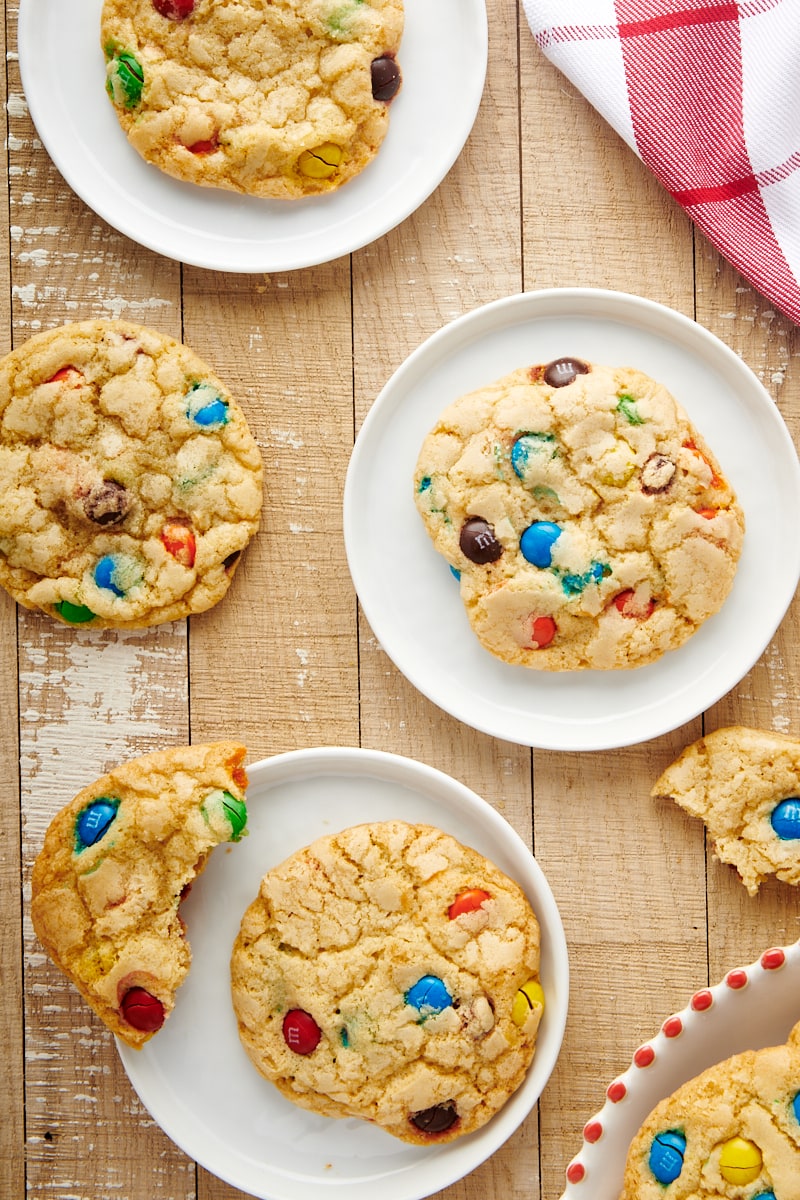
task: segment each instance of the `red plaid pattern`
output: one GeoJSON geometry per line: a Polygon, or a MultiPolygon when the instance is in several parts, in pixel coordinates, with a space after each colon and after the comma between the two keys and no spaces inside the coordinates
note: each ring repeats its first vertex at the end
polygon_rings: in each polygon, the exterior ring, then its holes
{"type": "Polygon", "coordinates": [[[800,325],[800,0],[522,0],[537,43],[614,126],[718,250],[779,309],[800,325]]]}

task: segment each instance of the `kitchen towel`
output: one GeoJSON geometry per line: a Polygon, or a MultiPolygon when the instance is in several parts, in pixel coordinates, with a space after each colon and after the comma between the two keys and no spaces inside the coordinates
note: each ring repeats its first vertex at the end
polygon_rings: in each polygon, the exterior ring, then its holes
{"type": "Polygon", "coordinates": [[[537,45],[620,134],[717,249],[763,295],[794,322],[800,325],[800,0],[522,0],[537,45]]]}

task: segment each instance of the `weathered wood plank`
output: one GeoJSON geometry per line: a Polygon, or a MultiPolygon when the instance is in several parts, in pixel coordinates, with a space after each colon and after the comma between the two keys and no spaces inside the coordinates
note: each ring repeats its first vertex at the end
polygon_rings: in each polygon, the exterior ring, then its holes
{"type": "MultiPolygon", "coordinates": [[[[0,1125],[0,1196],[21,1196],[24,1192],[24,1000],[21,952],[22,938],[22,908],[20,880],[19,737],[17,679],[17,631],[15,606],[6,593],[0,595],[0,767],[4,781],[2,819],[0,826],[0,976],[4,980],[5,1000],[0,1017],[0,1089],[5,1099],[5,1119],[0,1125]]],[[[11,350],[11,299],[9,262],[5,257],[0,265],[0,354],[11,350]]],[[[7,246],[10,226],[7,186],[0,204],[0,237],[7,246]]],[[[7,96],[6,32],[4,24],[0,31],[2,95],[7,96]]],[[[8,147],[8,113],[7,109],[3,124],[8,147]]],[[[6,155],[4,173],[8,182],[8,160],[6,155]]]]}
{"type": "MultiPolygon", "coordinates": [[[[662,760],[667,763],[682,743],[679,733],[626,749],[576,754],[534,753],[535,852],[555,891],[567,932],[572,974],[570,1014],[562,1056],[542,1099],[542,1196],[556,1198],[563,1188],[565,1167],[580,1148],[582,1125],[602,1106],[605,1086],[628,1065],[633,1051],[675,1006],[681,1007],[701,972],[705,982],[705,869],[702,834],[680,813],[659,810],[648,797],[662,760]]],[[[577,286],[608,288],[652,298],[691,315],[693,307],[692,233],[688,222],[631,152],[572,86],[522,34],[521,64],[522,164],[525,288],[577,286]]]]}
{"type": "MultiPolygon", "coordinates": [[[[508,5],[489,0],[490,61],[484,98],[472,134],[455,166],[431,198],[397,230],[354,256],[354,313],[356,412],[358,425],[391,373],[424,339],[446,323],[486,302],[520,291],[519,122],[517,103],[517,20],[508,5]]],[[[360,643],[363,744],[417,758],[461,780],[493,804],[527,841],[532,843],[530,750],[474,732],[433,706],[395,670],[362,617],[360,643]]],[[[479,1197],[528,1197],[538,1194],[538,1132],[535,1112],[505,1146],[470,1176],[439,1193],[443,1200],[475,1200],[479,1197]]]]}
{"type": "MultiPolygon", "coordinates": [[[[729,265],[701,235],[697,237],[697,319],[730,346],[751,367],[773,399],[797,444],[800,427],[800,330],[784,318],[729,265]]],[[[766,881],[756,897],[750,898],[733,869],[720,864],[708,849],[709,969],[712,983],[732,968],[750,963],[771,946],[792,943],[800,934],[796,890],[774,879],[766,881]]],[[[761,658],[736,688],[706,714],[706,729],[738,724],[800,736],[800,701],[795,684],[800,668],[800,604],[796,598],[761,658]]]]}
{"type": "MultiPolygon", "coordinates": [[[[188,739],[188,704],[185,625],[181,624],[139,634],[93,633],[65,628],[39,615],[19,611],[19,753],[23,819],[21,877],[27,902],[31,867],[51,817],[78,790],[117,761],[188,739]]],[[[135,1098],[118,1061],[112,1039],[41,951],[26,914],[24,925],[25,975],[25,1099],[27,1146],[26,1180],[29,1193],[52,1198],[112,1194],[135,1200],[186,1193],[194,1187],[194,1167],[155,1127],[135,1098]]],[[[158,326],[174,335],[180,333],[180,274],[178,266],[144,250],[109,229],[68,188],[41,145],[28,115],[14,62],[9,71],[9,133],[13,331],[15,346],[42,329],[86,318],[127,319],[158,326]]],[[[9,12],[9,34],[13,44],[16,14],[9,12]]]]}

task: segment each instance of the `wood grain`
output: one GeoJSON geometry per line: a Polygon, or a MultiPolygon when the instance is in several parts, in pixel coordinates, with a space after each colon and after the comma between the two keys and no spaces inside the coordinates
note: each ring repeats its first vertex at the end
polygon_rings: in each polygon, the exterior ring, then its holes
{"type": "Polygon", "coordinates": [[[181,337],[227,381],[247,415],[264,456],[267,498],[263,522],[222,605],[187,622],[126,634],[65,629],[0,597],[0,755],[7,779],[0,851],[0,963],[7,997],[0,1020],[0,1077],[7,1106],[0,1131],[0,1196],[65,1200],[235,1200],[245,1195],[197,1166],[158,1129],[129,1086],[111,1038],[41,951],[27,917],[31,867],[50,818],[76,791],[117,761],[168,745],[232,735],[248,745],[249,762],[301,746],[360,745],[407,755],[445,771],[485,797],[532,847],[553,888],[566,929],[573,971],[570,1016],[562,1055],[537,1107],[507,1144],[473,1173],[439,1193],[440,1200],[558,1200],[584,1124],[602,1105],[605,1085],[629,1064],[632,1053],[696,988],[800,935],[796,894],[787,886],[769,882],[755,899],[712,857],[699,822],[649,795],[652,782],[683,746],[707,729],[740,722],[800,734],[800,603],[796,599],[764,654],[742,682],[708,712],[663,737],[617,751],[571,754],[530,749],[477,733],[435,707],[398,673],[360,611],[346,564],[341,498],[353,440],[383,384],[412,351],[444,324],[496,298],[541,288],[587,286],[639,293],[695,318],[740,354],[768,389],[796,441],[800,436],[800,335],[710,247],[627,147],[536,48],[518,5],[489,0],[490,56],[484,99],[464,151],[437,190],[399,227],[350,256],[299,272],[235,275],[184,267],[138,246],[106,225],[68,188],[38,140],[25,105],[16,59],[16,4],[6,5],[7,192],[0,213],[8,255],[0,273],[1,353],[42,329],[90,317],[125,317],[181,337]]]}

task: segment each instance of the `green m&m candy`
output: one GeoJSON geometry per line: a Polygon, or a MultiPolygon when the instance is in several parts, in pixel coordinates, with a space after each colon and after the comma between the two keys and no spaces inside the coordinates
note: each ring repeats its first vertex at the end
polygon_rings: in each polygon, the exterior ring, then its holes
{"type": "Polygon", "coordinates": [[[134,55],[126,50],[114,54],[107,66],[106,88],[115,105],[130,109],[137,107],[140,102],[144,83],[144,72],[142,66],[134,55]]]}
{"type": "Polygon", "coordinates": [[[209,824],[215,819],[223,818],[230,827],[232,832],[229,840],[236,842],[240,840],[244,833],[247,820],[247,812],[245,803],[226,790],[217,789],[206,796],[201,806],[201,811],[205,819],[209,824]]]}

